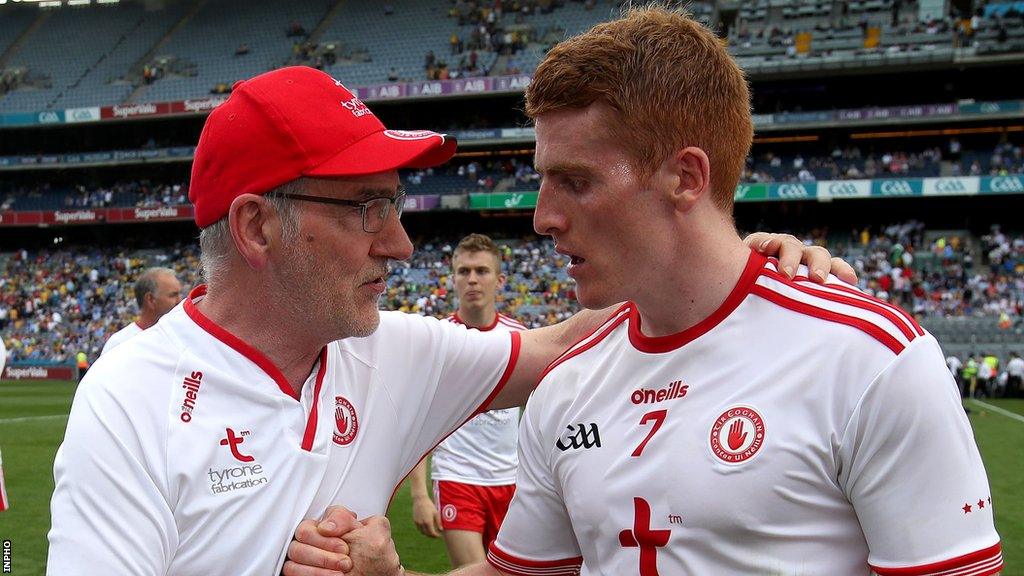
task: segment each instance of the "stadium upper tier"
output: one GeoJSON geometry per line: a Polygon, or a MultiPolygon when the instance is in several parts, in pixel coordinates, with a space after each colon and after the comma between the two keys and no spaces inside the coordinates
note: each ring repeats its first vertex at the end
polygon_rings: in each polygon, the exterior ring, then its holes
{"type": "MultiPolygon", "coordinates": [[[[93,106],[177,101],[230,91],[233,82],[282,65],[302,63],[322,68],[351,86],[473,76],[530,73],[553,43],[617,14],[622,2],[610,0],[491,0],[486,2],[395,0],[383,3],[336,0],[172,0],[158,1],[124,0],[118,4],[40,9],[12,3],[0,6],[0,113],[19,113],[93,106]]],[[[725,32],[734,53],[752,75],[800,70],[826,72],[835,67],[916,63],[920,61],[954,63],[955,58],[997,52],[1024,51],[1024,31],[1019,12],[1011,4],[991,3],[984,13],[972,18],[933,17],[914,3],[873,0],[849,2],[826,0],[762,0],[740,3],[739,11],[717,10],[713,1],[690,1],[686,6],[701,20],[725,32]]]]}
{"type": "MultiPolygon", "coordinates": [[[[854,147],[838,148],[825,155],[755,151],[748,159],[742,182],[808,182],[824,180],[887,178],[914,178],[948,176],[1024,174],[1024,148],[1011,141],[1003,141],[993,149],[962,149],[959,142],[951,139],[945,147],[912,148],[908,145],[894,150],[878,150],[854,147]]],[[[43,181],[30,185],[0,185],[0,212],[8,210],[63,210],[79,208],[141,207],[177,206],[188,203],[186,182],[125,181],[108,185],[88,185],[60,186],[43,181]]],[[[416,195],[461,195],[484,192],[534,191],[538,189],[540,177],[533,168],[531,155],[508,157],[457,159],[444,166],[428,170],[403,171],[402,179],[409,193],[416,195]]]]}
{"type": "MultiPolygon", "coordinates": [[[[979,237],[964,231],[928,230],[919,222],[910,221],[843,234],[830,234],[821,229],[802,234],[806,243],[827,243],[831,250],[854,264],[860,278],[860,287],[870,294],[895,303],[918,316],[937,336],[948,353],[994,352],[1002,356],[1024,344],[1022,316],[1024,309],[1024,236],[1005,235],[998,227],[979,237]]],[[[94,360],[108,336],[134,319],[132,283],[147,265],[171,266],[187,288],[199,282],[198,246],[177,244],[162,249],[130,252],[113,248],[57,249],[0,254],[0,331],[14,362],[67,362],[81,349],[94,360]]],[[[549,325],[577,311],[573,282],[566,275],[567,258],[554,252],[551,240],[530,238],[499,238],[504,247],[504,271],[509,278],[500,298],[500,309],[532,327],[549,325]]],[[[456,309],[449,281],[450,256],[458,238],[442,238],[417,243],[417,250],[410,262],[395,263],[380,307],[442,317],[456,309]]]]}

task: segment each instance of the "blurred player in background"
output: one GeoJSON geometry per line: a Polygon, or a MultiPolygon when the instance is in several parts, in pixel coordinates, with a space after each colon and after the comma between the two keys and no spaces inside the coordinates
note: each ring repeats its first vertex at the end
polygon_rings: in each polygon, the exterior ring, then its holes
{"type": "Polygon", "coordinates": [[[172,269],[160,267],[152,267],[141,273],[134,285],[134,292],[139,312],[138,318],[109,337],[102,349],[101,356],[127,340],[156,324],[159,319],[175,307],[182,299],[182,286],[172,269]]]}
{"type": "Polygon", "coordinates": [[[754,135],[746,78],[718,38],[688,16],[660,8],[636,9],[551,48],[527,88],[526,110],[536,127],[535,165],[543,180],[533,221],[536,232],[554,237],[557,251],[570,257],[579,302],[591,310],[627,300],[601,327],[551,363],[527,406],[520,428],[516,493],[486,562],[457,570],[459,576],[766,574],[990,575],[1001,571],[1002,561],[985,471],[955,385],[936,341],[901,310],[833,280],[816,285],[802,267],[791,280],[782,264],[751,251],[738,237],[732,217],[732,198],[754,135]]]}
{"type": "MultiPolygon", "coordinates": [[[[520,408],[485,411],[471,419],[434,449],[431,464],[434,500],[429,496],[426,479],[426,458],[418,464],[410,476],[414,523],[422,534],[435,538],[442,532],[452,566],[458,567],[483,561],[486,557],[486,549],[494,539],[513,495],[517,463],[516,442],[520,408]]],[[[506,278],[502,271],[500,250],[490,237],[480,234],[471,234],[462,239],[454,250],[452,261],[452,275],[459,308],[447,321],[482,331],[519,331],[527,329],[517,321],[496,311],[496,298],[504,287],[506,278]]]]}

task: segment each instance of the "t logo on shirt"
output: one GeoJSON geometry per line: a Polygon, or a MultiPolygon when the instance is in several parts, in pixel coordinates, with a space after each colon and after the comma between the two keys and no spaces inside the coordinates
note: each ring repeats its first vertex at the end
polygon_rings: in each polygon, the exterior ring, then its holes
{"type": "Polygon", "coordinates": [[[649,503],[642,498],[634,497],[635,516],[633,529],[622,530],[619,534],[620,545],[625,548],[640,548],[639,567],[639,576],[659,576],[657,565],[657,549],[666,546],[671,536],[671,530],[654,530],[651,526],[651,509],[649,503]]]}
{"type": "MultiPolygon", "coordinates": [[[[243,454],[238,447],[245,439],[241,436],[236,436],[234,431],[230,428],[226,428],[226,437],[220,440],[220,445],[224,446],[228,446],[234,458],[241,462],[253,462],[255,459],[250,455],[243,454]]],[[[248,434],[243,431],[243,436],[248,434]]]]}

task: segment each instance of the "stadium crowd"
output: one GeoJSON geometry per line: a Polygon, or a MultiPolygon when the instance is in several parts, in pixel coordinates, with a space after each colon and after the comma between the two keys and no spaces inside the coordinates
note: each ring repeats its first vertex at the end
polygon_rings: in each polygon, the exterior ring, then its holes
{"type": "MultiPolygon", "coordinates": [[[[144,267],[158,265],[174,269],[186,290],[200,282],[197,246],[179,243],[167,249],[130,252],[112,248],[26,250],[0,255],[0,330],[14,362],[67,362],[80,350],[94,360],[108,336],[131,321],[136,313],[131,285],[144,267]]],[[[997,226],[979,238],[929,234],[922,222],[911,221],[854,230],[848,236],[818,229],[799,234],[808,243],[822,244],[856,266],[862,289],[879,298],[889,300],[920,317],[981,317],[995,319],[1003,330],[1021,332],[1024,309],[1024,235],[1007,234],[997,226]]],[[[578,309],[573,284],[566,274],[567,258],[554,252],[552,243],[547,239],[517,238],[502,240],[507,283],[499,309],[530,327],[544,326],[566,318],[578,309]]],[[[449,276],[450,260],[456,238],[421,240],[411,261],[394,263],[382,308],[443,317],[455,311],[449,276]]]]}
{"type": "MultiPolygon", "coordinates": [[[[830,154],[819,156],[756,150],[748,159],[742,181],[748,183],[771,182],[812,182],[820,180],[957,176],[1003,176],[1024,173],[1024,147],[1015,141],[1003,140],[990,150],[966,149],[953,137],[945,145],[927,147],[913,151],[905,149],[877,151],[873,148],[835,146],[830,154]]],[[[109,185],[77,185],[69,189],[45,183],[31,187],[15,185],[0,188],[0,210],[69,209],[81,208],[174,206],[188,204],[187,185],[180,182],[163,182],[141,180],[120,182],[109,185]]],[[[408,171],[402,175],[410,194],[451,194],[535,190],[539,187],[539,176],[534,169],[530,155],[469,158],[454,161],[440,168],[408,171]]]]}

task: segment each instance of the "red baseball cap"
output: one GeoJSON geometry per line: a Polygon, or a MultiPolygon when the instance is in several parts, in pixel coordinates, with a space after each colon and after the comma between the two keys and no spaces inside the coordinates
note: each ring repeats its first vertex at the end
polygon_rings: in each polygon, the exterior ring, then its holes
{"type": "Polygon", "coordinates": [[[189,193],[198,227],[204,228],[225,216],[233,199],[245,193],[262,194],[299,177],[338,177],[371,174],[403,168],[426,168],[447,162],[454,154],[458,142],[447,135],[424,130],[418,131],[388,130],[365,104],[339,82],[324,72],[304,66],[277,69],[237,83],[228,99],[211,113],[206,121],[194,156],[189,193]]]}

